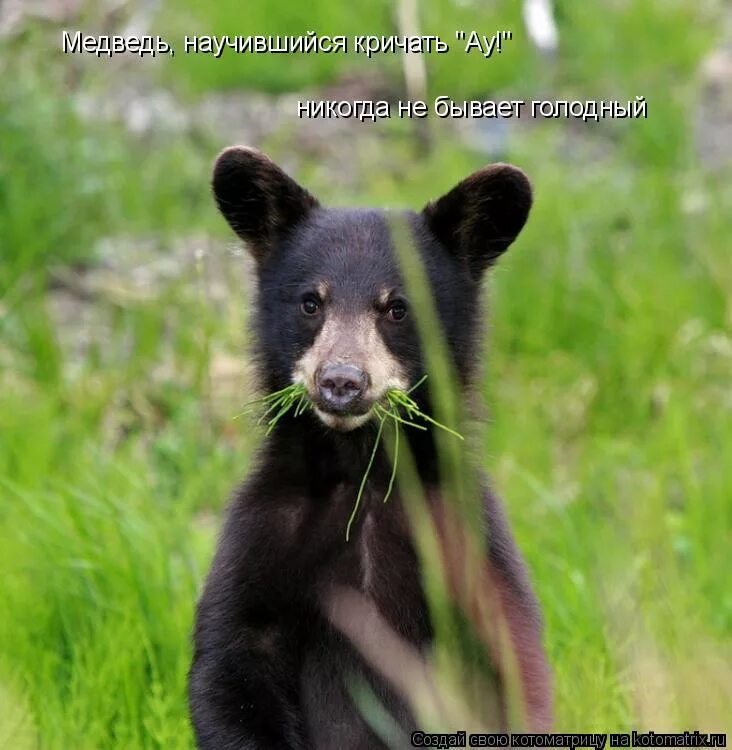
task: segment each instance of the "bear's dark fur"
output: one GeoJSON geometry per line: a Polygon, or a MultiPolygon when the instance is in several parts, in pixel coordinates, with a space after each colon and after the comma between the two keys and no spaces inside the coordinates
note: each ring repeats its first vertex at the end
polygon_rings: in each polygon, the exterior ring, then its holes
{"type": "MultiPolygon", "coordinates": [[[[367,412],[388,387],[412,385],[425,373],[418,338],[405,296],[384,213],[377,210],[326,209],[259,151],[232,147],[221,154],[214,169],[213,190],[221,212],[250,249],[257,263],[256,352],[264,391],[270,393],[295,381],[305,383],[317,408],[298,417],[285,416],[265,441],[253,471],[233,499],[198,609],[190,684],[191,711],[199,747],[209,750],[326,748],[348,750],[385,747],[361,717],[347,686],[354,673],[364,678],[407,733],[416,727],[405,700],[370,665],[328,615],[328,599],[335,591],[359,591],[385,624],[408,643],[427,655],[432,634],[415,548],[398,486],[387,503],[382,502],[392,469],[386,452],[379,450],[349,542],[344,533],[375,437],[367,412]],[[362,383],[344,381],[350,406],[332,399],[333,380],[323,381],[323,367],[336,364],[361,374],[362,383]]],[[[493,165],[476,172],[421,212],[406,214],[432,286],[437,309],[463,387],[468,387],[479,353],[481,275],[513,241],[525,223],[531,204],[531,186],[521,171],[508,165],[493,165]]],[[[552,722],[549,674],[541,644],[541,615],[499,503],[486,489],[484,506],[489,545],[485,574],[505,616],[517,658],[529,728],[546,731],[552,722]]],[[[439,514],[439,486],[434,443],[430,432],[406,430],[420,477],[439,514]]],[[[429,414],[425,384],[413,394],[429,414]]]]}

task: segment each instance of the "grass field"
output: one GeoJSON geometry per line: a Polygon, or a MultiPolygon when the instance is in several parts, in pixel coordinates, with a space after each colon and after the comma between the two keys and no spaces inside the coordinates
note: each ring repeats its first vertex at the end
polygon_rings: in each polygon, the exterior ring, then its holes
{"type": "MultiPolygon", "coordinates": [[[[545,64],[521,41],[477,91],[459,56],[429,61],[430,91],[461,98],[497,90],[525,94],[552,86],[557,98],[648,98],[649,119],[571,126],[545,120],[513,132],[504,155],[531,174],[537,199],[528,227],[490,279],[490,353],[482,387],[491,412],[482,459],[505,501],[545,611],[547,645],[555,673],[558,728],[565,730],[693,729],[727,731],[732,710],[732,186],[730,167],[704,168],[695,156],[693,114],[700,95],[697,66],[714,44],[724,6],[687,0],[575,3],[557,2],[562,45],[555,63],[545,64]]],[[[209,163],[224,143],[202,134],[133,137],[116,124],[79,119],[66,92],[109,88],[118,74],[108,65],[69,74],[72,61],[46,49],[58,38],[36,27],[0,47],[0,545],[0,748],[191,748],[185,696],[194,600],[213,550],[221,508],[247,466],[258,438],[246,421],[233,419],[252,391],[245,368],[247,275],[208,193],[209,163]],[[124,268],[129,248],[149,247],[146,265],[164,264],[181,242],[191,245],[195,262],[151,285],[120,273],[71,302],[60,293],[103,258],[124,268]]],[[[326,201],[419,207],[486,160],[438,129],[430,158],[420,156],[402,123],[386,127],[377,153],[362,150],[359,125],[353,124],[353,169],[360,170],[356,188],[345,197],[312,155],[299,161],[298,176],[326,201]]],[[[236,60],[208,61],[175,57],[153,73],[188,102],[215,88],[253,87],[279,92],[330,82],[343,72],[336,56],[299,68],[263,56],[249,69],[236,60]]],[[[248,33],[270,29],[392,33],[394,12],[386,1],[349,14],[320,1],[300,20],[280,4],[254,3],[248,33]]],[[[515,3],[453,5],[444,0],[423,7],[425,33],[472,27],[519,28],[515,3]]],[[[164,18],[172,33],[241,30],[234,0],[203,12],[192,1],[170,2],[164,18]]],[[[387,60],[368,71],[393,80],[400,68],[387,60]]],[[[258,145],[283,150],[281,134],[258,145]]]]}

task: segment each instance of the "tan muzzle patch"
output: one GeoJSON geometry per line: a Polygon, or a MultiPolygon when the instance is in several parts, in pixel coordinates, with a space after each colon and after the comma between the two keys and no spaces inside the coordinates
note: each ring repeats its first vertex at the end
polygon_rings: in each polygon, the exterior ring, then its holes
{"type": "Polygon", "coordinates": [[[409,380],[402,366],[386,346],[377,328],[375,313],[354,313],[342,312],[331,309],[327,312],[325,321],[314,342],[295,364],[292,376],[293,382],[305,385],[319,417],[330,427],[341,430],[351,430],[370,419],[370,407],[381,400],[390,388],[407,389],[409,380]],[[330,412],[323,406],[317,377],[323,368],[331,365],[351,365],[365,372],[367,385],[359,400],[360,405],[368,405],[368,413],[348,414],[330,412]]]}

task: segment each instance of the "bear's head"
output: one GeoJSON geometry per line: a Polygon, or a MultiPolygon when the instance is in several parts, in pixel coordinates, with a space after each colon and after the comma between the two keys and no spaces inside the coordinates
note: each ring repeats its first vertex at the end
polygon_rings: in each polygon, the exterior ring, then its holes
{"type": "MultiPolygon", "coordinates": [[[[239,237],[245,241],[256,262],[259,289],[256,310],[257,348],[265,388],[272,392],[293,382],[304,383],[319,418],[329,427],[346,431],[363,425],[389,388],[409,389],[424,373],[417,328],[397,262],[385,212],[373,209],[326,208],[262,153],[246,147],[230,147],[217,158],[213,175],[213,191],[221,212],[239,237]]],[[[526,222],[532,201],[531,185],[521,169],[505,164],[493,164],[474,173],[419,212],[405,212],[434,294],[436,308],[459,375],[466,383],[477,354],[478,300],[482,275],[515,239],[526,222]]]]}

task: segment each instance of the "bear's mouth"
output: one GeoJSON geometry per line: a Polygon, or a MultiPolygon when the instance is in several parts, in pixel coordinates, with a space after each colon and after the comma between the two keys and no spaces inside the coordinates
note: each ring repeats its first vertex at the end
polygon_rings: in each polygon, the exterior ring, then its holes
{"type": "Polygon", "coordinates": [[[356,402],[340,408],[319,398],[311,398],[314,412],[323,423],[330,428],[345,432],[358,428],[367,422],[373,417],[373,408],[376,402],[370,399],[360,399],[356,402]]]}
{"type": "Polygon", "coordinates": [[[314,411],[318,417],[327,427],[342,432],[347,432],[355,429],[363,425],[371,419],[373,415],[371,408],[366,413],[357,414],[340,412],[328,411],[322,409],[318,406],[314,404],[314,411]]]}

